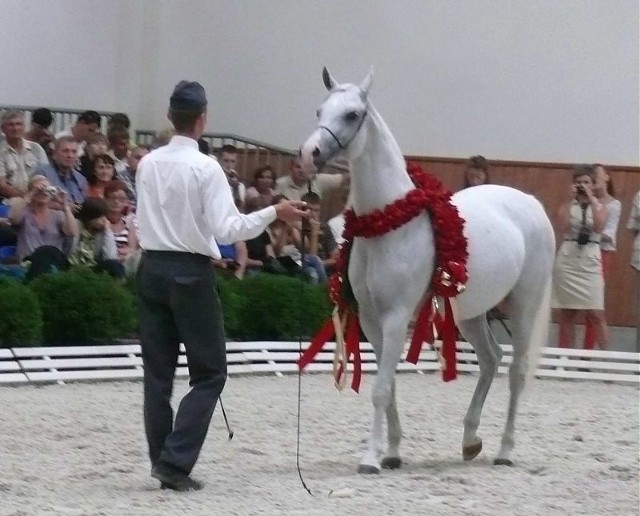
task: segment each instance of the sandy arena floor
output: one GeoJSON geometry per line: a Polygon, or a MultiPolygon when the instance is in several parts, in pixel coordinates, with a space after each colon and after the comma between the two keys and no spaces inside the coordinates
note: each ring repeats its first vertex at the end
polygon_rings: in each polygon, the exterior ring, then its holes
{"type": "MultiPolygon", "coordinates": [[[[205,490],[195,493],[162,492],[150,477],[142,425],[141,383],[133,382],[0,388],[0,515],[229,515],[233,514],[298,515],[458,515],[568,515],[638,515],[639,421],[639,390],[635,387],[587,382],[533,381],[520,407],[514,468],[492,466],[491,462],[498,448],[507,405],[507,378],[497,378],[488,399],[480,429],[485,449],[475,461],[464,464],[459,451],[463,416],[477,378],[466,375],[451,384],[443,384],[437,375],[403,374],[398,379],[399,404],[405,437],[402,448],[405,468],[372,477],[358,476],[356,469],[372,415],[370,396],[372,377],[364,377],[362,395],[336,392],[328,375],[303,376],[302,473],[314,496],[309,496],[301,486],[295,467],[297,377],[231,377],[222,398],[236,436],[229,443],[221,413],[217,410],[194,476],[207,482],[205,490]]],[[[175,392],[181,396],[188,387],[181,380],[175,392]]]]}

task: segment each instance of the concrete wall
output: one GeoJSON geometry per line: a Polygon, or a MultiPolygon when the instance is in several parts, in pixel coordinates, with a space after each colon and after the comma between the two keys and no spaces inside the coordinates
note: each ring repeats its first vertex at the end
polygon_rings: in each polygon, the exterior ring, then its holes
{"type": "Polygon", "coordinates": [[[478,152],[495,159],[579,162],[591,160],[632,166],[639,163],[638,2],[631,0],[442,1],[438,0],[283,0],[264,2],[249,0],[0,0],[0,48],[4,49],[0,104],[30,104],[128,111],[139,129],[165,126],[166,101],[174,84],[183,77],[201,81],[210,95],[210,130],[232,132],[295,149],[306,137],[314,123],[314,108],[325,96],[319,73],[325,63],[339,81],[360,82],[370,65],[376,66],[372,100],[391,128],[405,154],[465,157],[478,152]]]}

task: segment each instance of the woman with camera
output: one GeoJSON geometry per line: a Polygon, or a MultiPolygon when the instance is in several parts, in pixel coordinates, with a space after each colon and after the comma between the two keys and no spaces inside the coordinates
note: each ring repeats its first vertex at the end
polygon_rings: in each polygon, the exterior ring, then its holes
{"type": "Polygon", "coordinates": [[[575,347],[575,317],[579,311],[584,311],[586,316],[593,321],[597,341],[602,349],[606,349],[608,341],[607,330],[604,314],[604,280],[601,261],[600,236],[607,219],[607,209],[594,195],[596,172],[592,165],[580,165],[575,167],[567,201],[557,211],[556,230],[560,244],[554,268],[553,307],[559,309],[559,347],[575,347]]]}
{"type": "Polygon", "coordinates": [[[66,268],[68,264],[63,249],[65,237],[74,237],[79,230],[65,192],[59,188],[51,186],[47,178],[40,175],[35,175],[29,180],[27,193],[24,198],[14,198],[10,200],[11,206],[8,216],[11,223],[17,230],[17,255],[20,262],[29,261],[30,265],[25,279],[30,280],[40,274],[66,268]],[[61,206],[61,210],[51,208],[52,201],[61,206]]]}

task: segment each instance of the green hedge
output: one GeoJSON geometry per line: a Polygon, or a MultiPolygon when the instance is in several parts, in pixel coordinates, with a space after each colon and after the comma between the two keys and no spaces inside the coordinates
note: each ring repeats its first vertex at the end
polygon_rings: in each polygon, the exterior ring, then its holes
{"type": "MultiPolygon", "coordinates": [[[[75,268],[69,271],[39,277],[27,286],[15,280],[0,280],[0,347],[41,344],[52,345],[67,345],[108,342],[116,339],[135,336],[137,327],[135,300],[135,286],[133,282],[123,285],[103,274],[97,274],[87,269],[75,268]]],[[[313,285],[296,278],[264,274],[240,280],[217,277],[217,286],[223,309],[226,333],[229,340],[287,340],[308,339],[330,314],[330,302],[325,288],[313,285]]]]}
{"type": "Polygon", "coordinates": [[[30,285],[38,297],[42,311],[44,340],[49,344],[57,345],[74,344],[95,341],[106,341],[129,336],[136,326],[136,319],[134,298],[131,292],[105,274],[97,274],[88,269],[77,268],[67,272],[43,275],[37,278],[30,285]]]}
{"type": "Polygon", "coordinates": [[[0,278],[0,347],[28,346],[39,343],[42,338],[42,315],[40,305],[36,294],[28,287],[16,280],[0,278]]]}

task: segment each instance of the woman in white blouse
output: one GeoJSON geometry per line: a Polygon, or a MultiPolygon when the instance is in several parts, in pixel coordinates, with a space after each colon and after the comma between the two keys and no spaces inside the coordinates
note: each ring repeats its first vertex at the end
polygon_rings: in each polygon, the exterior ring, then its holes
{"type": "MultiPolygon", "coordinates": [[[[614,188],[610,175],[603,165],[599,164],[594,164],[596,175],[594,189],[594,193],[597,199],[606,207],[607,213],[607,219],[601,233],[600,245],[601,249],[601,258],[602,270],[606,289],[606,283],[613,264],[614,254],[616,250],[617,242],[617,234],[621,213],[621,202],[614,197],[614,188]]],[[[596,342],[596,333],[594,329],[594,322],[590,317],[586,317],[585,324],[584,349],[594,349],[596,342]]]]}

